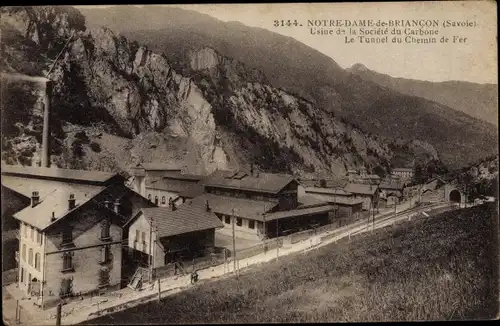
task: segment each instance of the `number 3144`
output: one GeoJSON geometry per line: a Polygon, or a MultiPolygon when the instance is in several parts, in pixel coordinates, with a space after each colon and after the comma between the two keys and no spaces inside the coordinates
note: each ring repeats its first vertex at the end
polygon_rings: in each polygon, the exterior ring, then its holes
{"type": "Polygon", "coordinates": [[[281,27],[288,26],[286,27],[295,26],[301,26],[297,20],[274,20],[273,23],[274,27],[281,27]]]}

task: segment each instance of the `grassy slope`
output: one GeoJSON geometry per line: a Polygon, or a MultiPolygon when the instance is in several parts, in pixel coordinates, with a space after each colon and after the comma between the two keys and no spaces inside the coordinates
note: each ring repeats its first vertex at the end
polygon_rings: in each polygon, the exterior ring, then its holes
{"type": "Polygon", "coordinates": [[[483,206],[447,213],[435,218],[418,220],[376,231],[371,235],[362,235],[353,241],[329,245],[305,254],[292,255],[243,273],[238,282],[235,278],[202,284],[187,291],[163,299],[160,306],[156,303],[147,304],[89,322],[93,324],[120,323],[169,323],[288,322],[426,320],[493,318],[498,312],[498,261],[492,258],[498,255],[498,227],[496,206],[483,206]]]}

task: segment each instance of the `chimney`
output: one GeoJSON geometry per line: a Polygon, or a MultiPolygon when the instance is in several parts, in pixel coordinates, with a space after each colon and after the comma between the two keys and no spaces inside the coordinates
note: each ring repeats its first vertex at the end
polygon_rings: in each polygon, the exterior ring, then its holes
{"type": "Polygon", "coordinates": [[[52,212],[51,222],[54,222],[56,220],[55,216],[55,212],[52,212]]]}
{"type": "Polygon", "coordinates": [[[209,205],[208,200],[206,200],[206,211],[209,212],[210,212],[211,209],[209,205]]]}
{"type": "Polygon", "coordinates": [[[114,203],[114,209],[115,213],[120,214],[120,207],[121,203],[120,203],[119,199],[116,199],[114,203]]]}
{"type": "Polygon", "coordinates": [[[39,204],[40,199],[39,194],[39,192],[37,191],[33,191],[32,193],[31,202],[31,206],[34,207],[39,204]]]}
{"type": "Polygon", "coordinates": [[[50,104],[52,89],[52,84],[49,80],[45,84],[45,93],[43,99],[43,126],[42,143],[41,166],[44,167],[50,167],[50,104]]]}
{"type": "Polygon", "coordinates": [[[68,202],[69,204],[69,210],[71,210],[75,208],[76,206],[76,202],[74,194],[70,194],[68,202]]]}

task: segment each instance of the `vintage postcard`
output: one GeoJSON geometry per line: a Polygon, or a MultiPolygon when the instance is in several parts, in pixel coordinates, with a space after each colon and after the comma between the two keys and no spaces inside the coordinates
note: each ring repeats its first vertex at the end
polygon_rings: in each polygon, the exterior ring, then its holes
{"type": "Polygon", "coordinates": [[[497,6],[493,1],[149,5],[13,6],[0,8],[2,273],[3,319],[7,325],[278,323],[419,321],[497,319],[499,310],[497,6]]]}

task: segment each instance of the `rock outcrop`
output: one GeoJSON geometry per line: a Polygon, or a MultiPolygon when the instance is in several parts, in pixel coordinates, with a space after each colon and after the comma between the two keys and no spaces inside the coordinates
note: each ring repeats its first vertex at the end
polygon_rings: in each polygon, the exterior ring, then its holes
{"type": "MultiPolygon", "coordinates": [[[[207,172],[217,168],[239,167],[254,162],[265,170],[296,172],[313,172],[343,175],[348,167],[364,165],[370,168],[381,167],[386,170],[396,156],[410,162],[414,158],[409,146],[390,146],[390,140],[366,134],[358,128],[336,118],[333,114],[298,96],[270,86],[265,75],[257,69],[250,69],[240,62],[224,56],[211,48],[201,48],[188,54],[182,75],[175,71],[164,55],[156,53],[105,28],[85,30],[79,15],[72,10],[57,12],[53,10],[18,10],[2,8],[2,32],[7,28],[12,34],[2,48],[2,54],[9,53],[1,69],[33,74],[43,74],[52,65],[55,55],[41,60],[37,67],[24,70],[22,64],[28,57],[19,50],[19,42],[29,42],[31,51],[40,50],[43,55],[61,51],[67,37],[74,33],[69,45],[55,65],[50,76],[55,84],[52,102],[54,127],[52,133],[55,145],[52,150],[54,163],[62,165],[78,160],[85,163],[77,168],[106,168],[96,161],[110,159],[110,169],[118,169],[133,161],[170,161],[190,165],[185,169],[207,172]],[[75,135],[83,130],[90,139],[83,141],[75,135]],[[3,19],[4,14],[10,15],[9,21],[3,19]],[[35,31],[44,29],[43,35],[35,31]]],[[[28,142],[25,130],[34,120],[29,114],[20,122],[21,128],[2,135],[7,144],[3,151],[4,159],[19,161],[20,156],[33,161],[39,148],[39,130],[28,142]]],[[[416,145],[423,154],[424,159],[437,158],[437,152],[428,144],[416,145]]]]}

